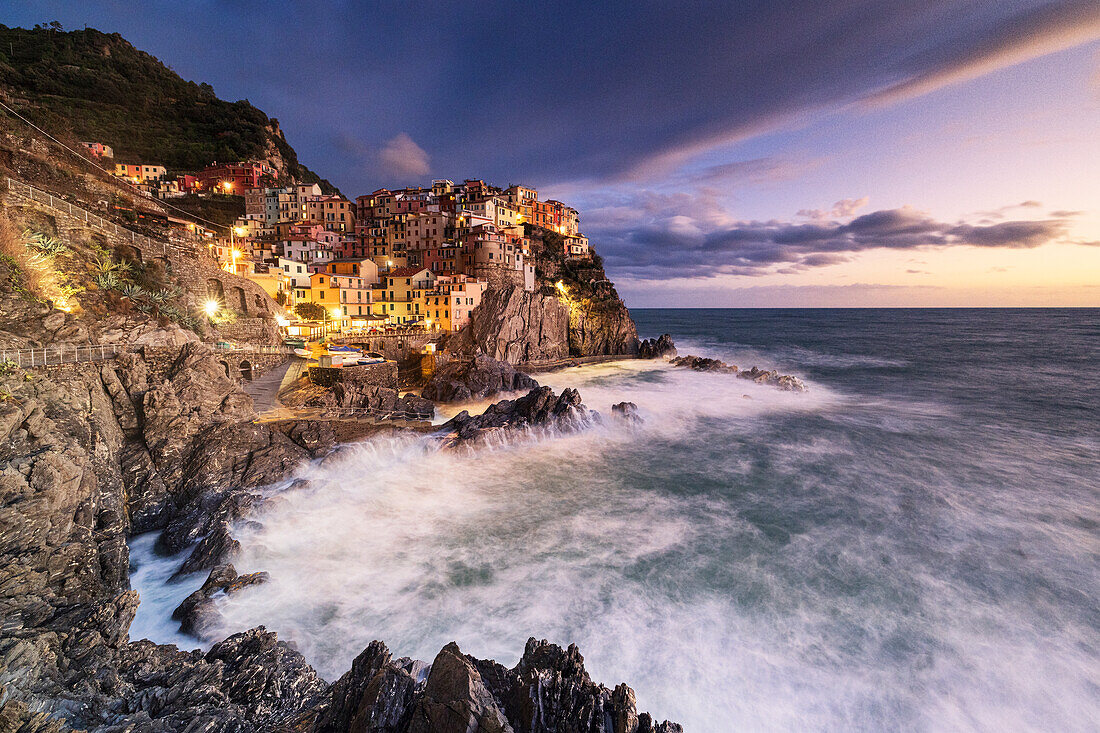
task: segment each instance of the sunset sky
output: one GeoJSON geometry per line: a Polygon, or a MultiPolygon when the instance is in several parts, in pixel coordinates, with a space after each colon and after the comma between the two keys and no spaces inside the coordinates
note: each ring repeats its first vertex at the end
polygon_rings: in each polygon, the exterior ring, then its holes
{"type": "Polygon", "coordinates": [[[630,306],[1100,305],[1100,2],[868,2],[809,0],[798,3],[509,3],[418,4],[215,2],[21,3],[0,13],[0,22],[28,26],[57,19],[68,29],[90,26],[119,33],[190,80],[209,82],[223,99],[246,98],[279,121],[301,160],[353,197],[380,188],[478,176],[499,185],[526,183],[581,210],[581,223],[630,306]]]}

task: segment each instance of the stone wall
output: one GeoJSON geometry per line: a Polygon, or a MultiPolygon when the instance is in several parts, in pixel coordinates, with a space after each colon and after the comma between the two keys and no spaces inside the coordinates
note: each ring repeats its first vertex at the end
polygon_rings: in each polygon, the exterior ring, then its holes
{"type": "Polygon", "coordinates": [[[396,362],[388,361],[378,364],[338,367],[330,367],[310,366],[309,371],[309,377],[311,382],[316,385],[329,388],[338,383],[353,383],[361,385],[376,386],[396,390],[398,386],[398,368],[396,362]]]}
{"type": "Polygon", "coordinates": [[[472,266],[470,274],[476,277],[487,281],[490,288],[503,289],[513,285],[522,288],[524,287],[524,276],[522,271],[508,268],[480,264],[472,266]]]}
{"type": "Polygon", "coordinates": [[[253,318],[237,318],[234,322],[218,324],[216,330],[220,337],[227,340],[243,342],[255,345],[276,345],[282,343],[282,339],[276,324],[267,318],[257,317],[253,318]]]}
{"type": "MultiPolygon", "coordinates": [[[[251,351],[233,351],[213,350],[212,352],[227,377],[240,381],[248,381],[285,362],[290,358],[286,353],[262,353],[251,351]]],[[[149,366],[150,378],[163,379],[180,350],[171,348],[146,348],[141,349],[144,360],[149,366]]]]}

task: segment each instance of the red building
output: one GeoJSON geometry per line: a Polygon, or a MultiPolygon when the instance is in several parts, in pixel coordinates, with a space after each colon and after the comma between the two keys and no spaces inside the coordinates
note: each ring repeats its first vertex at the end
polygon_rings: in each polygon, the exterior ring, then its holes
{"type": "Polygon", "coordinates": [[[227,193],[242,194],[246,191],[263,187],[263,180],[277,178],[277,172],[268,165],[258,162],[239,162],[224,164],[214,164],[195,174],[195,188],[204,191],[217,191],[227,193]]]}

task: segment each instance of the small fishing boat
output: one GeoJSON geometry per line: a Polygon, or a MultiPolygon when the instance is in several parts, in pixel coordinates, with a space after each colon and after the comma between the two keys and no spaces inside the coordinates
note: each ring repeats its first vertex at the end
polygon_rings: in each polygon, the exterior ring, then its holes
{"type": "Polygon", "coordinates": [[[384,356],[376,352],[366,352],[356,361],[357,365],[365,365],[376,364],[385,362],[384,356]]]}
{"type": "Polygon", "coordinates": [[[312,358],[313,354],[309,349],[303,348],[294,348],[293,353],[297,356],[303,358],[308,359],[312,358]]]}

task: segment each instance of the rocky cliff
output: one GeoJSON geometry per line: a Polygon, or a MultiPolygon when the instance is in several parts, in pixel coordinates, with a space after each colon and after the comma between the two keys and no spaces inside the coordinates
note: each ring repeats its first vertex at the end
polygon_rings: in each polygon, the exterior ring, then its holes
{"type": "Polygon", "coordinates": [[[614,293],[587,288],[567,289],[553,288],[554,294],[528,291],[512,286],[504,289],[488,291],[472,314],[470,324],[446,343],[447,350],[466,355],[484,354],[494,359],[516,364],[564,359],[570,357],[602,355],[633,355],[639,353],[636,327],[624,304],[614,293]]]}
{"type": "Polygon", "coordinates": [[[568,307],[558,298],[512,286],[504,289],[489,290],[472,314],[470,324],[447,342],[446,349],[461,354],[484,354],[496,360],[517,364],[528,362],[560,359],[569,356],[569,336],[570,314],[568,307]]]}

